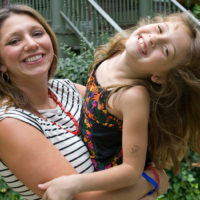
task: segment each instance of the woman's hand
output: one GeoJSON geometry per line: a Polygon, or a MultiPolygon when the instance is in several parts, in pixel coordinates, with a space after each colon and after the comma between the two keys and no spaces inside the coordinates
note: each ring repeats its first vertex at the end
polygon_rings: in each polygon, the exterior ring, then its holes
{"type": "Polygon", "coordinates": [[[155,193],[151,195],[146,195],[146,196],[138,200],[155,200],[157,198],[157,194],[155,193]]]}
{"type": "Polygon", "coordinates": [[[160,180],[160,184],[159,188],[157,192],[157,196],[158,196],[167,192],[169,185],[169,178],[164,170],[160,170],[156,169],[157,172],[159,176],[160,180]]]}
{"type": "MultiPolygon", "coordinates": [[[[158,169],[154,167],[158,175],[160,180],[159,187],[158,191],[157,191],[152,195],[147,195],[143,198],[140,200],[147,200],[156,199],[157,196],[161,196],[160,195],[165,193],[166,192],[167,192],[169,185],[169,179],[167,175],[164,170],[158,170],[158,169]]],[[[151,169],[148,169],[144,171],[145,173],[156,181],[155,178],[155,177],[151,169]]]]}
{"type": "MultiPolygon", "coordinates": [[[[158,174],[160,181],[160,185],[158,191],[155,192],[151,195],[147,195],[140,199],[138,200],[154,200],[160,195],[165,193],[166,192],[167,192],[169,185],[169,179],[164,170],[159,170],[155,168],[155,169],[158,174]]],[[[147,170],[143,171],[151,177],[151,178],[155,179],[155,177],[151,170],[149,169],[147,170]]]]}

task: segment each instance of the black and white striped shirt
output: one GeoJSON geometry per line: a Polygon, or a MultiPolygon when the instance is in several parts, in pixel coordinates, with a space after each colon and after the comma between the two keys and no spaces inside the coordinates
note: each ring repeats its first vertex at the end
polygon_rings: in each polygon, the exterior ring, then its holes
{"type": "MultiPolygon", "coordinates": [[[[9,117],[15,118],[27,123],[33,126],[43,133],[47,139],[51,141],[53,144],[65,157],[79,173],[92,172],[94,169],[91,161],[86,147],[82,140],[77,136],[65,131],[54,124],[50,123],[50,121],[53,121],[60,125],[67,130],[75,131],[75,127],[73,121],[58,107],[54,109],[42,110],[38,111],[49,120],[45,120],[27,111],[18,108],[12,107],[5,112],[5,107],[0,108],[0,120],[9,117]]],[[[72,82],[66,79],[64,80],[56,79],[58,80],[49,80],[49,88],[56,96],[66,110],[71,112],[77,121],[79,121],[82,104],[82,98],[80,94],[72,82]]],[[[7,184],[16,191],[22,195],[25,199],[29,200],[33,200],[40,199],[31,191],[19,180],[16,177],[0,159],[0,174],[7,184]]]]}

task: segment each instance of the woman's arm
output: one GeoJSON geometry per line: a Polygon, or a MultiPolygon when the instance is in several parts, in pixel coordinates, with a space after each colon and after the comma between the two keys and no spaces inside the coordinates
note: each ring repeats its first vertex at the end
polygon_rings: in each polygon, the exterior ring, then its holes
{"type": "Polygon", "coordinates": [[[37,185],[42,182],[48,181],[59,176],[66,175],[75,174],[76,172],[73,168],[60,152],[53,146],[51,142],[46,139],[44,135],[32,126],[25,123],[19,120],[11,118],[6,118],[0,122],[0,158],[17,177],[30,189],[39,196],[42,196],[43,192],[38,189],[37,185]]]}
{"type": "MultiPolygon", "coordinates": [[[[158,193],[154,193],[154,195],[146,195],[146,194],[154,189],[153,186],[142,177],[141,177],[137,183],[132,186],[120,189],[121,190],[103,191],[88,192],[77,194],[73,200],[104,200],[152,200],[156,199],[158,193]]],[[[65,188],[66,184],[60,184],[62,182],[63,178],[64,177],[60,177],[53,180],[54,181],[52,182],[57,181],[59,182],[59,184],[52,184],[55,186],[50,189],[44,196],[43,199],[47,199],[47,197],[51,197],[52,200],[66,200],[65,192],[65,188]],[[64,196],[61,196],[63,197],[57,195],[58,190],[63,192],[64,196]]],[[[168,188],[169,182],[168,183],[169,180],[165,172],[160,170],[157,170],[160,180],[160,186],[158,191],[159,195],[160,195],[166,192],[168,188]]],[[[145,173],[152,178],[155,179],[154,175],[151,170],[145,170],[145,173]]],[[[49,187],[48,186],[52,181],[51,181],[42,185],[41,189],[45,190],[49,187]]]]}
{"type": "MultiPolygon", "coordinates": [[[[75,194],[80,192],[102,190],[111,190],[122,189],[120,188],[131,186],[136,183],[141,176],[144,169],[145,160],[146,156],[147,144],[147,133],[149,110],[148,97],[146,91],[141,87],[135,87],[125,91],[120,96],[120,110],[122,114],[123,118],[123,164],[98,172],[87,174],[68,176],[58,179],[61,182],[55,181],[49,186],[54,188],[53,184],[57,186],[57,195],[63,196],[63,192],[59,193],[59,188],[62,188],[58,185],[65,185],[65,189],[66,199],[69,198],[70,199],[75,194]]],[[[49,188],[50,192],[52,190],[49,188]]]]}
{"type": "MultiPolygon", "coordinates": [[[[33,127],[19,120],[10,118],[6,118],[0,122],[0,158],[24,184],[36,194],[41,197],[44,193],[37,187],[39,183],[42,183],[48,181],[60,176],[67,175],[75,174],[76,172],[73,168],[69,163],[53,145],[45,138],[43,134],[33,127]]],[[[101,199],[106,199],[110,200],[111,195],[115,195],[113,199],[120,200],[123,198],[123,200],[127,200],[134,199],[134,194],[132,189],[127,190],[125,189],[117,192],[123,196],[120,199],[120,195],[115,196],[116,192],[112,191],[108,192],[93,192],[83,193],[76,197],[79,200],[89,200],[93,197],[101,199]]],[[[144,183],[140,189],[135,192],[140,192],[142,196],[152,189],[152,185],[147,182],[141,178],[144,183]]]]}

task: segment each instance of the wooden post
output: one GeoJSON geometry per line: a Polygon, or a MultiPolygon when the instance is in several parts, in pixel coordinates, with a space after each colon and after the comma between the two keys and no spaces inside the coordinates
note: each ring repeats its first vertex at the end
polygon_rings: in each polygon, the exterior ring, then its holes
{"type": "Polygon", "coordinates": [[[2,0],[2,7],[8,6],[7,5],[11,2],[8,0],[2,0]]]}
{"type": "Polygon", "coordinates": [[[152,14],[152,11],[151,4],[152,6],[151,1],[153,0],[139,0],[139,18],[143,18],[149,16],[153,15],[152,14]]]}
{"type": "Polygon", "coordinates": [[[59,49],[59,57],[63,57],[63,53],[60,47],[64,40],[67,44],[66,37],[66,30],[65,23],[62,18],[60,12],[61,11],[63,10],[64,0],[52,0],[52,22],[51,26],[57,37],[59,49]]]}

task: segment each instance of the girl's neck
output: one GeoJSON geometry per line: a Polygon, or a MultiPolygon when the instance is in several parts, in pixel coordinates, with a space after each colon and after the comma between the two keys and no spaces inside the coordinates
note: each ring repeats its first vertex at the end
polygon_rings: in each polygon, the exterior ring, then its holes
{"type": "Polygon", "coordinates": [[[123,53],[119,54],[118,54],[106,60],[101,64],[97,70],[97,73],[96,73],[98,81],[99,81],[100,85],[105,87],[110,85],[119,84],[128,84],[133,81],[137,77],[133,67],[128,65],[126,61],[126,55],[123,53]]]}

